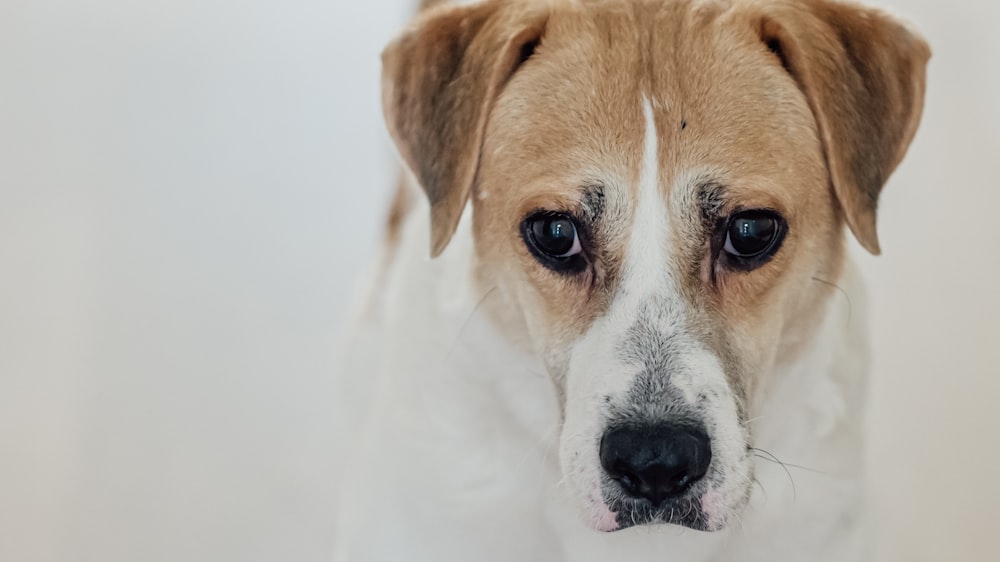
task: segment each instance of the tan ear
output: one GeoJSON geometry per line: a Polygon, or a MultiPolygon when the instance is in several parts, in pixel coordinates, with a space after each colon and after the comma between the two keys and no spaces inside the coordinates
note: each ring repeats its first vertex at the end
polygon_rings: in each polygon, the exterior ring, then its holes
{"type": "Polygon", "coordinates": [[[806,95],[819,127],[833,187],[849,226],[861,244],[872,254],[880,253],[876,227],[876,214],[879,194],[888,178],[902,159],[916,131],[922,111],[925,87],[926,64],[930,57],[930,49],[921,37],[891,17],[877,10],[826,0],[798,0],[771,4],[762,9],[761,38],[778,56],[806,95]]]}
{"type": "Polygon", "coordinates": [[[455,231],[475,179],[489,112],[502,87],[533,50],[543,31],[547,16],[539,9],[498,0],[468,6],[448,6],[432,9],[418,19],[412,27],[383,51],[383,109],[389,130],[403,158],[430,199],[432,219],[431,252],[434,257],[443,251],[455,231]]]}

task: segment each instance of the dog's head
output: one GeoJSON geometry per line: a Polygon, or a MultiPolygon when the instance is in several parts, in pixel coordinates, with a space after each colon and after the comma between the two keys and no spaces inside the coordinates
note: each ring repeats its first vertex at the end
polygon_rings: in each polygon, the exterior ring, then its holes
{"type": "Polygon", "coordinates": [[[879,11],[823,0],[727,1],[669,0],[583,0],[574,2],[496,1],[430,10],[384,52],[384,105],[391,134],[432,204],[432,254],[445,249],[470,198],[479,277],[501,293],[558,387],[565,411],[559,451],[566,480],[598,529],[613,530],[634,524],[668,522],[706,530],[720,529],[746,504],[752,480],[748,412],[776,357],[794,348],[817,322],[827,294],[821,282],[839,276],[845,222],[867,250],[878,253],[875,220],[877,199],[884,182],[902,158],[920,120],[928,47],[917,35],[879,11]]]}

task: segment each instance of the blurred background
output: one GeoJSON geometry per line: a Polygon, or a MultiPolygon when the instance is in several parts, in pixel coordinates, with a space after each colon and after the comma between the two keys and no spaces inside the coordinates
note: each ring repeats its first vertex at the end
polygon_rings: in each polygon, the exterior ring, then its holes
{"type": "MultiPolygon", "coordinates": [[[[395,158],[381,122],[378,97],[379,51],[414,8],[412,0],[146,0],[4,0],[0,5],[0,562],[323,561],[332,552],[332,453],[329,409],[334,346],[358,280],[372,262],[395,172],[395,158]]],[[[875,362],[870,423],[873,498],[881,561],[999,560],[996,531],[1000,516],[1000,316],[998,231],[1000,134],[1000,4],[977,1],[893,0],[889,7],[916,22],[934,47],[925,119],[911,151],[884,194],[880,227],[884,257],[858,255],[870,285],[875,362]]]]}

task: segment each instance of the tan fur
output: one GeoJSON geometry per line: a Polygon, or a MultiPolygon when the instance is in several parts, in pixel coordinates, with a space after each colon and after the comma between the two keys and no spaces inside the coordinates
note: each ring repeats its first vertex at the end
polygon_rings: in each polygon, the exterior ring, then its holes
{"type": "Polygon", "coordinates": [[[418,8],[421,12],[435,7],[442,4],[446,2],[446,0],[421,0],[418,8]]]}
{"type": "Polygon", "coordinates": [[[455,229],[475,178],[485,125],[496,96],[516,65],[521,47],[539,37],[545,17],[545,12],[503,2],[490,2],[473,7],[431,10],[416,22],[411,29],[386,49],[383,55],[383,105],[388,126],[404,159],[427,194],[432,206],[432,254],[437,255],[443,250],[455,229]]]}
{"type": "Polygon", "coordinates": [[[687,320],[727,362],[740,396],[753,395],[756,378],[816,325],[821,306],[842,266],[844,220],[868,250],[879,252],[874,216],[880,189],[905,152],[920,119],[928,48],[921,39],[879,11],[823,0],[721,2],[620,0],[572,2],[515,2],[495,0],[472,6],[434,8],[385,51],[385,115],[401,152],[431,200],[433,221],[432,250],[435,255],[445,247],[471,194],[480,284],[499,288],[503,305],[492,312],[510,326],[521,324],[558,378],[570,345],[603,313],[616,292],[635,207],[643,144],[643,99],[652,103],[659,137],[659,177],[671,232],[669,274],[680,283],[689,313],[687,320]],[[723,212],[766,207],[778,211],[788,220],[788,235],[773,261],[751,272],[720,270],[711,257],[710,235],[700,223],[697,190],[701,181],[724,187],[723,212]],[[604,215],[588,242],[597,251],[587,272],[572,277],[542,267],[527,251],[518,226],[527,214],[538,209],[581,212],[585,190],[598,185],[604,190],[604,215]],[[519,65],[522,46],[540,40],[534,55],[519,65]]]}
{"type": "Polygon", "coordinates": [[[403,223],[406,217],[410,212],[414,204],[414,198],[410,188],[407,184],[405,177],[400,177],[390,205],[389,212],[387,219],[385,243],[389,251],[392,253],[399,244],[403,223]]]}
{"type": "Polygon", "coordinates": [[[809,0],[800,2],[760,3],[762,40],[777,44],[786,60],[790,71],[808,97],[821,131],[833,185],[846,215],[847,222],[863,246],[875,255],[880,252],[876,229],[876,211],[879,194],[886,180],[902,159],[915,133],[922,113],[926,64],[931,54],[927,44],[903,25],[875,10],[821,0],[809,0]]]}

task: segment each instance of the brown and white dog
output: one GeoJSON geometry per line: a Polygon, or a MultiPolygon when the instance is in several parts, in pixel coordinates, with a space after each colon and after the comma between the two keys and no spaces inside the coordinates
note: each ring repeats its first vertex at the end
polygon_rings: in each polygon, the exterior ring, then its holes
{"type": "Polygon", "coordinates": [[[489,0],[475,4],[437,6],[426,11],[383,53],[385,118],[408,171],[394,204],[385,255],[355,330],[340,382],[346,472],[337,476],[341,509],[336,535],[338,561],[382,561],[853,561],[866,559],[862,423],[867,363],[864,297],[846,257],[845,223],[864,247],[877,254],[876,208],[880,190],[905,153],[920,121],[929,48],[916,33],[880,11],[826,0],[489,0]]]}

